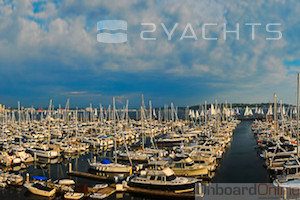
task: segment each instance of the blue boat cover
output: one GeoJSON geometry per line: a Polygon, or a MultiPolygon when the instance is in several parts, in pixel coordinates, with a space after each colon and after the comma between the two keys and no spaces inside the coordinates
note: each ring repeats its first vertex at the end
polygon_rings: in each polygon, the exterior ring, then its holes
{"type": "Polygon", "coordinates": [[[101,163],[102,164],[111,164],[111,162],[107,159],[103,159],[101,163]]]}
{"type": "Polygon", "coordinates": [[[37,180],[41,180],[42,181],[47,180],[47,177],[35,176],[32,177],[32,178],[37,180]]]}

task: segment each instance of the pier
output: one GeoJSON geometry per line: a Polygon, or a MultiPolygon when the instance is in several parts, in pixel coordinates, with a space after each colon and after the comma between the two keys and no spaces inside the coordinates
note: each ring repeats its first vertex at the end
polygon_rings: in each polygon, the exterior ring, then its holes
{"type": "Polygon", "coordinates": [[[152,190],[139,188],[131,187],[127,187],[126,190],[129,193],[133,193],[150,196],[153,197],[169,198],[176,199],[195,199],[195,197],[196,197],[194,193],[179,193],[164,191],[152,190]]]}
{"type": "Polygon", "coordinates": [[[114,178],[111,177],[101,176],[89,173],[82,172],[76,171],[70,171],[72,172],[67,172],[68,175],[71,176],[84,178],[89,179],[99,180],[107,182],[114,182],[114,178]]]}
{"type": "Polygon", "coordinates": [[[69,163],[69,169],[67,173],[70,176],[79,177],[83,178],[90,179],[98,180],[106,182],[115,182],[115,179],[113,177],[97,175],[95,174],[83,172],[77,171],[73,171],[72,169],[72,165],[73,164],[69,163]]]}

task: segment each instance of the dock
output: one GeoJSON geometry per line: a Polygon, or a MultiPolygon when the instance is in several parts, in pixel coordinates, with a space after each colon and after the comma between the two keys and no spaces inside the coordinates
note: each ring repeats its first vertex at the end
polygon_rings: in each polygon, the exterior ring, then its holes
{"type": "Polygon", "coordinates": [[[67,171],[67,175],[72,176],[84,178],[89,179],[99,180],[105,182],[115,182],[114,178],[112,177],[99,175],[83,172],[77,171],[73,171],[72,169],[72,165],[73,164],[69,163],[69,170],[67,171]]]}
{"type": "Polygon", "coordinates": [[[105,196],[107,197],[115,193],[116,191],[116,184],[112,184],[108,186],[108,187],[100,189],[95,189],[89,188],[89,193],[99,193],[107,195],[105,196]]]}
{"type": "Polygon", "coordinates": [[[126,187],[126,192],[130,193],[134,193],[146,195],[160,197],[166,197],[174,199],[195,199],[196,195],[193,193],[178,193],[165,191],[153,190],[146,189],[133,187],[126,187]]]}
{"type": "Polygon", "coordinates": [[[66,173],[70,176],[72,176],[79,177],[89,179],[100,180],[106,182],[114,182],[114,178],[113,177],[103,176],[98,175],[89,173],[82,172],[76,171],[70,171],[66,173]]]}

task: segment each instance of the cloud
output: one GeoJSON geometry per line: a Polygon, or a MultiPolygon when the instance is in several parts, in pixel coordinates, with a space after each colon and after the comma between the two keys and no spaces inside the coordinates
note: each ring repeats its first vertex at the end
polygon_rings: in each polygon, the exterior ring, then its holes
{"type": "MultiPolygon", "coordinates": [[[[193,98],[199,98],[196,94],[171,89],[172,84],[179,88],[188,88],[192,91],[198,91],[208,97],[212,96],[223,95],[216,87],[225,89],[227,93],[232,93],[237,100],[246,99],[250,96],[259,100],[265,98],[265,94],[260,93],[261,88],[292,88],[293,73],[298,70],[298,65],[287,64],[286,60],[298,60],[300,55],[299,42],[300,23],[298,18],[300,10],[300,4],[297,0],[285,1],[248,1],[237,2],[233,0],[226,1],[218,0],[206,0],[200,1],[190,0],[182,2],[152,0],[148,1],[128,0],[119,1],[75,0],[56,1],[28,0],[21,1],[13,0],[0,2],[0,72],[4,75],[1,81],[3,89],[10,87],[16,94],[20,92],[19,85],[31,93],[42,94],[54,87],[59,88],[54,91],[60,94],[78,96],[96,95],[98,90],[103,96],[120,93],[124,95],[143,92],[155,95],[154,88],[158,90],[156,98],[161,101],[160,94],[168,94],[170,98],[180,98],[182,103],[193,98]],[[97,32],[96,27],[97,21],[104,19],[120,19],[128,21],[128,43],[116,45],[98,43],[96,39],[97,32]],[[270,36],[266,31],[266,24],[271,22],[278,22],[282,24],[283,39],[279,41],[266,41],[266,37],[270,36]],[[152,22],[156,24],[155,41],[142,41],[140,38],[141,22],[152,22]],[[222,37],[223,23],[228,23],[233,30],[236,23],[240,23],[240,41],[232,39],[224,41],[222,37]],[[198,37],[198,41],[188,40],[179,41],[187,23],[191,23],[198,37]],[[212,27],[206,34],[220,38],[216,41],[203,41],[201,27],[203,23],[217,23],[217,27],[212,27]],[[262,24],[257,30],[255,42],[250,39],[250,29],[243,24],[250,22],[258,22],[262,24]],[[164,23],[169,31],[175,23],[179,24],[170,42],[160,23],[164,23]],[[251,92],[241,96],[228,87],[234,88],[239,91],[245,88],[251,88],[251,92]],[[19,77],[14,84],[12,80],[15,76],[19,77]],[[38,88],[44,89],[37,93],[38,88]],[[86,94],[79,94],[85,90],[86,94]]],[[[292,93],[293,89],[287,89],[280,94],[292,93]]],[[[49,96],[54,94],[48,92],[49,96]]]]}
{"type": "Polygon", "coordinates": [[[101,96],[101,94],[97,93],[91,93],[87,91],[71,91],[69,92],[63,92],[62,95],[67,96],[101,96]]]}

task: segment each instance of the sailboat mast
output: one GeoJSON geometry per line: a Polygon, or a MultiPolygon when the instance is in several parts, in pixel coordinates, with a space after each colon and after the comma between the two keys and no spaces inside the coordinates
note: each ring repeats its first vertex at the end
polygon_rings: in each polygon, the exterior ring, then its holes
{"type": "Polygon", "coordinates": [[[76,130],[75,128],[76,134],[76,138],[77,140],[78,126],[78,107],[76,107],[76,112],[75,116],[76,124],[76,130]]]}
{"type": "Polygon", "coordinates": [[[52,99],[50,99],[50,102],[48,112],[49,112],[48,115],[49,119],[48,120],[48,146],[49,148],[51,137],[50,127],[51,117],[51,113],[52,103],[52,99]]]}
{"type": "Polygon", "coordinates": [[[298,71],[297,80],[297,132],[296,130],[297,138],[297,156],[299,156],[299,73],[298,71]]]}
{"type": "Polygon", "coordinates": [[[204,111],[205,111],[204,115],[205,119],[205,134],[206,136],[206,132],[207,126],[206,128],[207,124],[207,101],[205,101],[205,106],[204,111]]]}
{"type": "Polygon", "coordinates": [[[144,101],[144,97],[142,93],[141,97],[142,99],[141,114],[141,118],[142,134],[142,149],[144,150],[145,141],[144,130],[144,120],[146,117],[146,116],[144,112],[145,106],[144,101]]]}
{"type": "Polygon", "coordinates": [[[276,134],[278,134],[277,119],[277,95],[278,94],[274,93],[274,120],[275,126],[276,134]]]}
{"type": "Polygon", "coordinates": [[[269,100],[269,124],[271,121],[271,104],[269,100]]]}
{"type": "Polygon", "coordinates": [[[113,97],[113,122],[114,136],[115,139],[114,144],[114,149],[115,163],[117,163],[117,156],[116,152],[117,146],[116,141],[116,137],[115,122],[115,108],[116,110],[115,103],[115,97],[113,97]]]}
{"type": "Polygon", "coordinates": [[[18,101],[18,120],[19,124],[18,129],[18,135],[20,135],[21,129],[21,114],[20,101],[18,101]]]}

